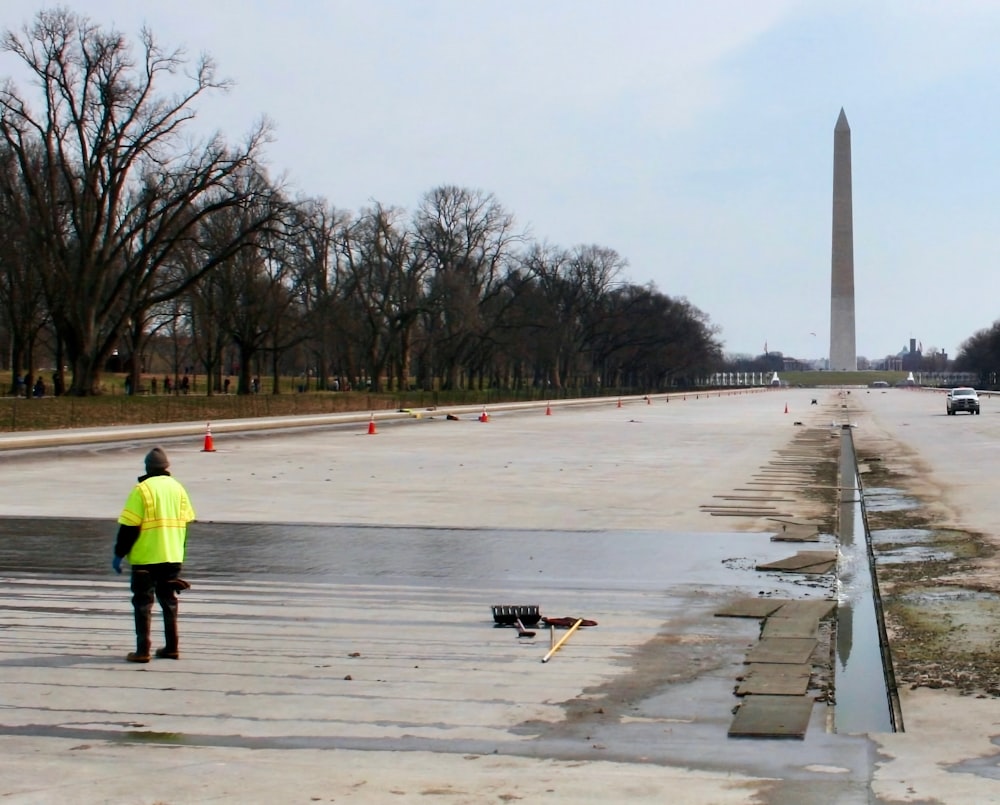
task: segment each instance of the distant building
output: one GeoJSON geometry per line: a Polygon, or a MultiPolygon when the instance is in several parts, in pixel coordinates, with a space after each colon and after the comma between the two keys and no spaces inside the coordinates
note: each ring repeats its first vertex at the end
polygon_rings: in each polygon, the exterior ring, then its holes
{"type": "Polygon", "coordinates": [[[872,361],[872,368],[877,370],[916,372],[941,371],[947,366],[948,356],[944,351],[938,352],[933,352],[928,356],[924,356],[922,344],[912,337],[907,344],[896,355],[889,355],[881,360],[872,361]]]}
{"type": "Polygon", "coordinates": [[[911,372],[923,369],[922,362],[923,358],[922,353],[922,342],[918,347],[916,339],[911,338],[909,342],[909,349],[904,348],[898,355],[901,360],[901,370],[911,372]]]}

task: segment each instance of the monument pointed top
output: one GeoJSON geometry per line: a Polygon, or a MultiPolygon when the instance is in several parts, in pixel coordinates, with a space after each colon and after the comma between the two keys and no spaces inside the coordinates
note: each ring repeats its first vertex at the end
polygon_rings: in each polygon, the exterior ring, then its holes
{"type": "Polygon", "coordinates": [[[850,127],[847,120],[845,112],[842,107],[835,127],[835,131],[845,130],[850,132],[850,127]]]}

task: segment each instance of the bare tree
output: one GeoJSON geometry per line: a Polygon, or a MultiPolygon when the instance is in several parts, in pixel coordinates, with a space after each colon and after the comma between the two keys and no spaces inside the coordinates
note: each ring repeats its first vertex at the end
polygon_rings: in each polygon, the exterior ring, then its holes
{"type": "Polygon", "coordinates": [[[460,386],[460,375],[468,370],[468,363],[490,326],[490,319],[484,315],[493,297],[505,291],[505,270],[510,267],[513,246],[523,238],[513,231],[514,217],[502,207],[493,195],[453,186],[442,186],[426,194],[415,215],[416,238],[429,272],[429,311],[425,318],[425,326],[435,362],[440,366],[443,386],[452,389],[460,386]]]}
{"type": "Polygon", "coordinates": [[[374,392],[381,390],[382,379],[390,374],[388,367],[394,358],[397,390],[406,389],[409,374],[411,333],[422,307],[423,274],[426,264],[422,254],[412,248],[412,234],[399,224],[402,212],[377,204],[363,212],[352,226],[345,228],[340,242],[345,270],[345,295],[358,314],[364,340],[363,348],[367,358],[367,368],[374,392]]]}
{"type": "Polygon", "coordinates": [[[333,318],[342,278],[337,241],[339,234],[349,223],[349,215],[318,199],[305,199],[294,205],[294,218],[288,236],[291,261],[294,265],[295,285],[301,302],[309,356],[316,368],[318,389],[326,389],[331,366],[338,351],[335,345],[333,318]]]}
{"type": "Polygon", "coordinates": [[[182,50],[164,51],[148,29],[140,31],[138,59],[121,33],[100,28],[66,9],[39,12],[32,27],[4,33],[0,48],[18,58],[32,74],[41,99],[37,110],[10,80],[0,91],[0,138],[18,160],[16,179],[25,204],[16,217],[19,226],[37,225],[34,259],[51,269],[42,276],[49,307],[73,370],[72,393],[96,393],[102,365],[139,300],[142,308],[174,298],[199,277],[246,246],[252,234],[271,223],[270,204],[252,204],[257,214],[241,218],[241,227],[204,262],[198,272],[179,283],[157,282],[175,249],[195,235],[199,222],[229,208],[245,208],[273,190],[270,184],[256,181],[258,152],[269,137],[269,123],[259,122],[240,146],[227,146],[218,133],[201,145],[183,141],[182,133],[195,116],[194,103],[211,91],[228,89],[230,83],[217,77],[214,61],[202,56],[187,77],[190,86],[169,98],[158,93],[158,82],[167,77],[173,87],[187,64],[182,50]]]}
{"type": "MultiPolygon", "coordinates": [[[[45,304],[41,278],[42,268],[30,260],[32,230],[19,227],[15,222],[18,209],[23,206],[24,198],[16,198],[13,189],[0,194],[0,301],[11,339],[11,393],[17,393],[26,389],[29,396],[36,364],[36,345],[40,334],[48,321],[48,312],[45,304]],[[18,376],[23,386],[18,388],[18,376]],[[23,368],[27,374],[20,374],[23,368]]],[[[17,169],[10,150],[3,149],[0,154],[0,187],[12,188],[10,177],[17,169]]]]}

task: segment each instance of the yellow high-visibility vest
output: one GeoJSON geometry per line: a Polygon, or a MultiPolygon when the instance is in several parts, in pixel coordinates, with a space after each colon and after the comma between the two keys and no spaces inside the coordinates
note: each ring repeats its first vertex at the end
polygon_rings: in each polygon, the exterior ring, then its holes
{"type": "Polygon", "coordinates": [[[140,526],[140,533],[128,556],[129,564],[136,565],[167,563],[182,563],[185,556],[187,524],[196,518],[185,488],[169,475],[157,475],[145,479],[133,488],[118,519],[118,523],[131,526],[140,526]]]}

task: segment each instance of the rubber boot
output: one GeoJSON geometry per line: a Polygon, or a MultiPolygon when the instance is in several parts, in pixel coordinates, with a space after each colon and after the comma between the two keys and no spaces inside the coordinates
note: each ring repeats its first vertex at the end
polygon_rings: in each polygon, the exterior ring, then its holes
{"type": "Polygon", "coordinates": [[[127,661],[137,663],[147,663],[151,660],[150,653],[151,643],[150,638],[151,616],[151,610],[145,610],[135,611],[136,651],[130,653],[126,656],[127,661]]]}
{"type": "Polygon", "coordinates": [[[177,620],[178,608],[176,602],[172,605],[162,606],[164,630],[166,644],[164,647],[157,649],[155,653],[157,658],[179,659],[178,625],[177,620]]]}

